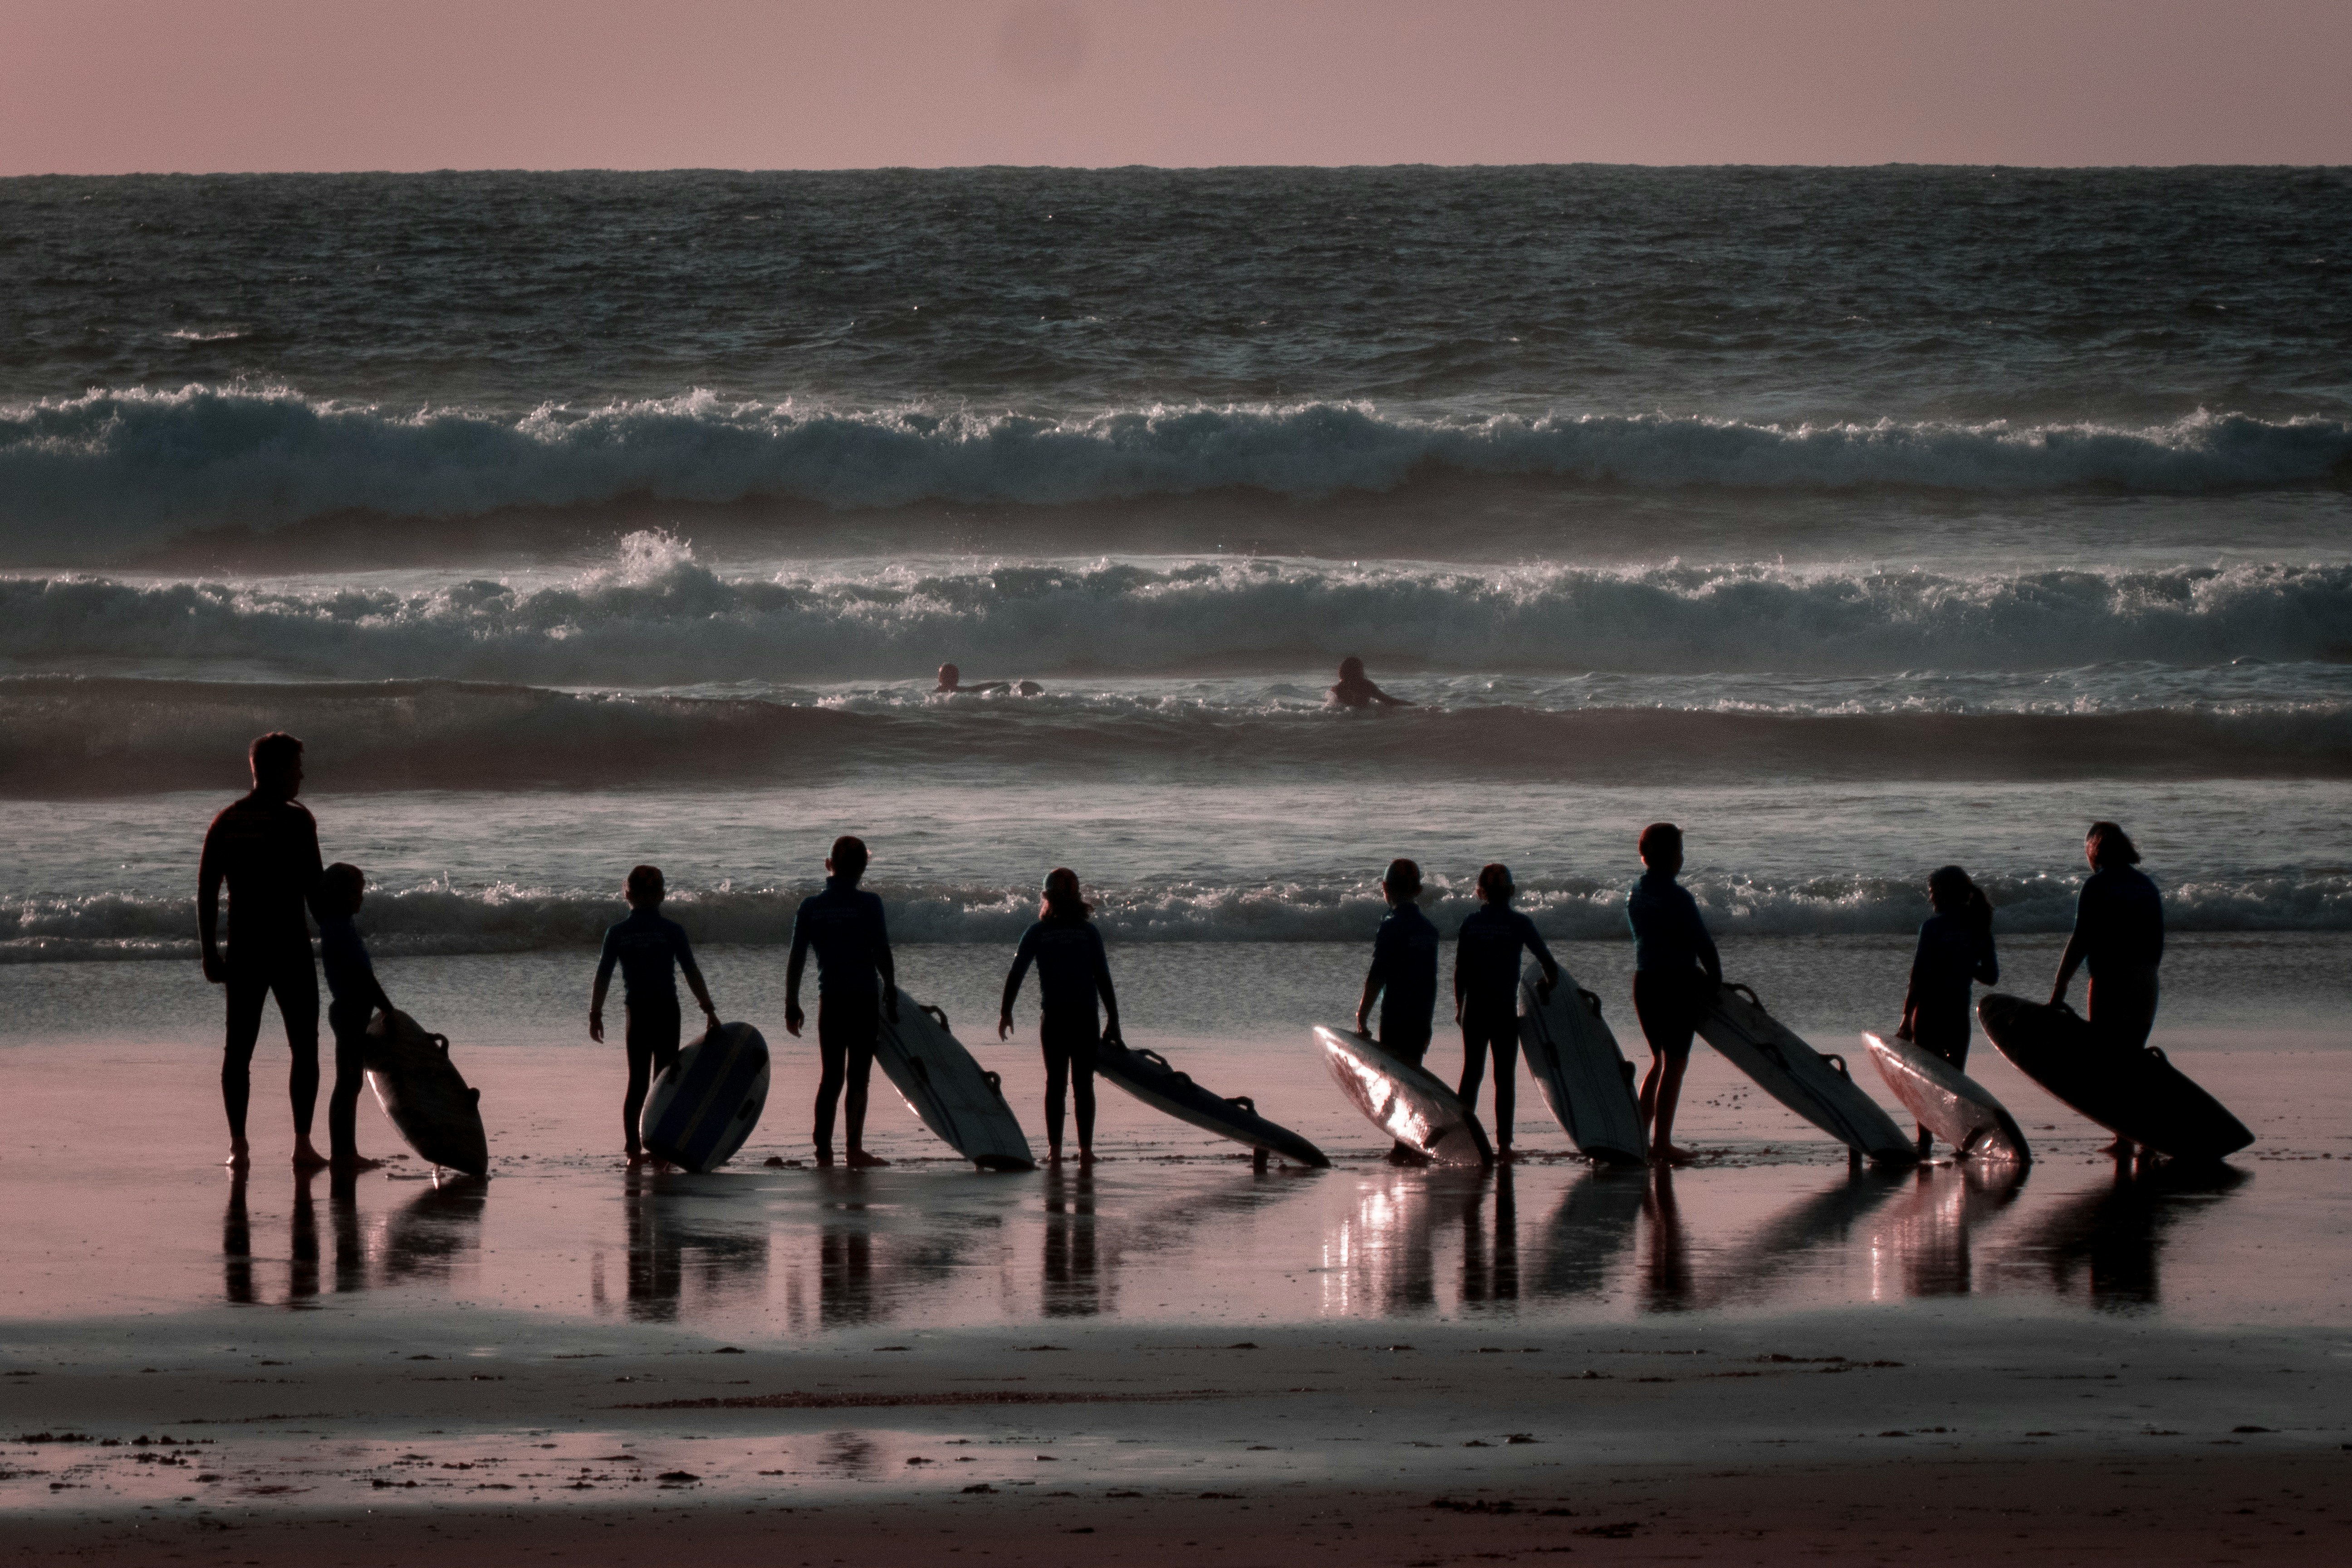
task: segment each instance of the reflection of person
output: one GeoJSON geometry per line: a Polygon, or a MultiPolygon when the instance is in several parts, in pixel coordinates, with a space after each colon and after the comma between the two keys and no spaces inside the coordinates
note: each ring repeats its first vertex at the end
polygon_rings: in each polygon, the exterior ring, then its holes
{"type": "Polygon", "coordinates": [[[1545,975],[1538,986],[1538,998],[1547,1000],[1560,978],[1559,967],[1528,916],[1508,908],[1516,889],[1507,867],[1495,862],[1481,868],[1476,887],[1483,906],[1465,920],[1457,936],[1454,989],[1465,1053],[1464,1070],[1457,1093],[1473,1112],[1490,1048],[1495,1065],[1495,1145],[1497,1160],[1510,1159],[1518,1047],[1517,996],[1523,951],[1534,954],[1545,975]]]}
{"type": "Polygon", "coordinates": [[[798,998],[807,952],[815,950],[819,967],[818,1036],[822,1071],[814,1109],[814,1143],[816,1164],[828,1167],[835,1162],[832,1142],[835,1111],[846,1089],[846,1163],[857,1169],[888,1163],[864,1150],[862,1142],[872,1064],[882,1017],[898,1022],[898,992],[883,905],[879,898],[856,887],[869,862],[868,849],[860,837],[845,835],[835,840],[824,863],[828,874],[824,890],[803,900],[796,911],[787,973],[786,1026],[797,1038],[806,1019],[798,998]]]}
{"type": "Polygon", "coordinates": [[[256,739],[248,752],[253,790],[217,814],[205,835],[200,861],[198,907],[203,971],[207,981],[226,986],[226,1028],[220,1087],[232,1140],[228,1165],[241,1171],[251,1164],[246,1127],[250,1090],[250,1066],[267,999],[275,994],[292,1058],[289,1089],[297,1137],[293,1163],[311,1169],[327,1163],[310,1139],[318,1086],[318,985],[305,911],[322,874],[315,820],[296,799],[303,779],[303,742],[289,733],[274,731],[256,739]],[[218,942],[218,898],[224,881],[230,894],[226,959],[218,942]]]}
{"type": "Polygon", "coordinates": [[[1095,1114],[1094,1077],[1097,1038],[1122,1045],[1117,1002],[1101,935],[1089,919],[1092,906],[1083,900],[1076,872],[1057,867],[1045,879],[1040,919],[1024,933],[1004,984],[999,1026],[999,1039],[1008,1037],[1013,1026],[1013,1007],[1032,962],[1038,969],[1041,997],[1040,1037],[1047,1075],[1045,1101],[1050,1166],[1061,1163],[1066,1085],[1074,1095],[1080,1164],[1091,1163],[1095,1114]],[[1097,996],[1108,1021],[1098,1031],[1097,996]]]}
{"type": "Polygon", "coordinates": [[[604,1039],[603,1012],[612,973],[617,963],[623,974],[625,1019],[625,1038],[628,1075],[624,1104],[625,1159],[632,1166],[645,1162],[639,1122],[653,1075],[667,1070],[680,1052],[681,1022],[675,972],[682,970],[711,1030],[720,1024],[683,928],[657,912],[667,894],[664,875],[656,866],[638,865],[627,874],[623,893],[632,913],[607,930],[594,979],[590,1014],[590,1037],[600,1043],[604,1039]]]}
{"type": "Polygon", "coordinates": [[[1024,679],[1017,683],[1002,680],[971,683],[962,682],[959,667],[952,663],[944,663],[939,667],[934,694],[982,695],[1013,692],[1024,696],[1040,695],[1045,689],[1034,680],[1024,679]]]}
{"type": "Polygon", "coordinates": [[[362,1082],[365,1032],[373,1012],[393,1010],[375,975],[353,920],[364,899],[364,873],[356,866],[340,861],[324,868],[316,910],[320,936],[320,954],[331,996],[327,1017],[334,1041],[335,1075],[328,1107],[331,1159],[338,1173],[376,1168],[383,1163],[362,1157],[356,1148],[356,1108],[362,1082]]]}
{"type": "Polygon", "coordinates": [[[1670,1163],[1689,1160],[1691,1152],[1672,1143],[1672,1128],[1696,1027],[1712,1005],[1722,977],[1719,956],[1690,893],[1675,880],[1684,863],[1683,837],[1677,826],[1662,822],[1644,827],[1637,846],[1646,871],[1629,894],[1626,915],[1636,944],[1636,970],[1633,985],[1635,1011],[1654,1059],[1641,1089],[1640,1110],[1651,1131],[1651,1158],[1670,1163]]]}
{"type": "MultiPolygon", "coordinates": [[[[2076,967],[2087,964],[2090,976],[2087,999],[2088,1021],[2106,1040],[2129,1050],[2146,1044],[2158,1004],[2158,973],[2164,940],[2161,897],[2154,882],[2137,868],[2141,855],[2119,825],[2101,820],[2091,825],[2084,844],[2085,858],[2094,870],[2080,890],[2075,921],[2052,988],[2051,1005],[2063,1005],[2076,967]]],[[[2131,1141],[2120,1137],[2109,1147],[2120,1156],[2132,1153],[2131,1141]]]]}
{"type": "MultiPolygon", "coordinates": [[[[1369,1035],[1370,1014],[1376,1000],[1381,1004],[1379,1042],[1385,1051],[1420,1066],[1431,1041],[1437,985],[1439,932],[1416,904],[1423,884],[1417,862],[1401,858],[1391,861],[1381,885],[1391,910],[1380,926],[1356,1016],[1357,1032],[1369,1035]]],[[[1393,1163],[1427,1164],[1427,1155],[1399,1141],[1386,1157],[1393,1163]]]]}
{"type": "MultiPolygon", "coordinates": [[[[1911,1039],[1957,1068],[1964,1069],[1970,1042],[1970,998],[1972,983],[1996,984],[2000,974],[1991,931],[1992,906],[1961,867],[1948,864],[1930,874],[1927,889],[1934,914],[1920,927],[1898,1036],[1911,1039]]],[[[1928,1156],[1933,1135],[1922,1125],[1917,1133],[1920,1158],[1928,1156]]]]}
{"type": "Polygon", "coordinates": [[[1349,709],[1362,709],[1376,706],[1413,706],[1410,700],[1387,693],[1366,676],[1362,658],[1351,656],[1343,660],[1339,668],[1338,682],[1328,689],[1329,706],[1349,709]]]}

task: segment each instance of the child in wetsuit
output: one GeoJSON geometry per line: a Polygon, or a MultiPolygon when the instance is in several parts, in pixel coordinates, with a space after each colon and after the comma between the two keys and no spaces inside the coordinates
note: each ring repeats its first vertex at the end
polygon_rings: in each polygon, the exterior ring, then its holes
{"type": "Polygon", "coordinates": [[[814,1108],[814,1158],[820,1168],[834,1164],[832,1136],[836,1107],[846,1089],[846,1162],[853,1169],[887,1164],[862,1146],[871,1068],[883,1018],[896,1023],[898,1014],[894,964],[881,899],[856,886],[870,861],[867,847],[856,836],[838,837],[824,864],[828,873],[824,890],[803,900],[796,911],[787,970],[786,1026],[797,1038],[805,1022],[798,997],[807,953],[814,949],[819,966],[818,1034],[822,1068],[814,1108]]]}
{"type": "Polygon", "coordinates": [[[355,925],[355,916],[363,902],[365,877],[358,867],[340,861],[325,867],[314,907],[320,933],[320,957],[331,995],[328,1018],[334,1043],[335,1077],[329,1101],[330,1163],[338,1173],[378,1168],[383,1163],[359,1155],[355,1139],[356,1108],[364,1076],[363,1049],[366,1030],[374,1011],[392,1011],[355,925]]]}
{"type": "Polygon", "coordinates": [[[603,1013],[612,973],[617,964],[623,974],[625,1015],[625,1036],[628,1076],[624,1105],[625,1158],[630,1166],[644,1163],[639,1121],[654,1073],[669,1068],[680,1051],[681,1018],[674,972],[682,970],[710,1030],[720,1024],[682,927],[657,913],[666,895],[666,880],[658,867],[639,864],[627,874],[623,893],[633,912],[606,931],[591,997],[590,1035],[599,1044],[604,1039],[603,1013]]]}
{"type": "MultiPolygon", "coordinates": [[[[1418,1067],[1431,1043],[1436,991],[1439,937],[1436,928],[1418,908],[1417,900],[1423,885],[1417,862],[1402,857],[1391,862],[1381,885],[1390,910],[1376,933],[1372,957],[1356,1015],[1357,1032],[1369,1035],[1370,1014],[1376,1000],[1381,1004],[1379,1042],[1384,1050],[1418,1067]]],[[[1429,1157],[1400,1140],[1386,1157],[1393,1164],[1426,1164],[1429,1157]]]]}
{"type": "Polygon", "coordinates": [[[1498,1160],[1510,1159],[1518,1046],[1517,994],[1523,949],[1537,957],[1545,973],[1538,993],[1546,1001],[1559,980],[1559,969],[1528,916],[1508,908],[1516,889],[1507,866],[1493,862],[1481,869],[1476,887],[1483,906],[1465,920],[1457,937],[1454,990],[1457,1018],[1463,1032],[1466,1061],[1457,1094],[1473,1112],[1490,1049],[1495,1062],[1495,1147],[1498,1160]]]}
{"type": "Polygon", "coordinates": [[[1099,931],[1089,921],[1092,906],[1083,900],[1076,873],[1058,867],[1045,879],[1040,918],[1024,933],[1003,988],[999,1027],[1000,1041],[1013,1029],[1013,1007],[1032,962],[1039,971],[1041,996],[1040,1038],[1047,1074],[1045,1106],[1050,1165],[1061,1163],[1066,1085],[1074,1093],[1080,1163],[1091,1163],[1095,1116],[1094,1075],[1098,1038],[1123,1045],[1115,994],[1099,931]],[[1108,1024],[1098,1031],[1097,997],[1100,997],[1108,1024]]]}
{"type": "MultiPolygon", "coordinates": [[[[1991,905],[1961,867],[1949,864],[1930,874],[1927,886],[1934,914],[1920,927],[1899,1034],[1964,1070],[1971,1037],[1970,1003],[1972,983],[1996,984],[2000,975],[1991,931],[1991,905]]],[[[1916,1133],[1919,1157],[1926,1160],[1932,1144],[1932,1133],[1923,1125],[1916,1133]]]]}
{"type": "Polygon", "coordinates": [[[1721,981],[1720,959],[1691,894],[1675,880],[1684,863],[1683,837],[1677,825],[1661,822],[1643,828],[1637,847],[1646,871],[1628,895],[1627,917],[1636,945],[1636,968],[1633,986],[1635,1012],[1654,1058],[1640,1093],[1640,1111],[1651,1132],[1651,1157],[1656,1162],[1674,1164],[1691,1157],[1671,1142],[1672,1128],[1697,1024],[1707,1016],[1721,981]]]}
{"type": "MultiPolygon", "coordinates": [[[[2137,868],[2141,857],[2127,834],[2115,822],[2092,823],[2084,842],[2084,856],[2093,871],[2080,889],[2075,921],[2051,992],[2051,1005],[2063,1005],[2076,967],[2088,963],[2087,1020],[2093,1029],[2115,1046],[2135,1051],[2147,1043],[2159,1003],[2158,971],[2165,943],[2161,894],[2153,881],[2137,868]]],[[[2134,1142],[2119,1135],[2107,1150],[2119,1157],[2130,1157],[2134,1142]]]]}

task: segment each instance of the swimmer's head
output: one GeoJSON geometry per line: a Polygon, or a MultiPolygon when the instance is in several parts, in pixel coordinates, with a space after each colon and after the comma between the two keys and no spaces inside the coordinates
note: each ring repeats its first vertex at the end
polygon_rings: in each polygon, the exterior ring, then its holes
{"type": "Polygon", "coordinates": [[[943,663],[938,669],[938,689],[953,690],[961,685],[961,669],[955,663],[943,663]]]}
{"type": "Polygon", "coordinates": [[[1339,675],[1341,681],[1353,681],[1364,679],[1365,671],[1363,661],[1360,657],[1351,656],[1343,659],[1339,667],[1339,675]]]}
{"type": "Polygon", "coordinates": [[[356,913],[363,902],[365,879],[363,871],[354,865],[343,861],[328,865],[320,876],[320,901],[322,909],[328,914],[347,917],[356,913]]]}
{"type": "Polygon", "coordinates": [[[660,868],[648,864],[640,864],[631,868],[625,880],[624,894],[625,901],[635,908],[648,908],[660,904],[666,897],[666,880],[660,868]]]}
{"type": "Polygon", "coordinates": [[[869,864],[869,853],[862,839],[854,836],[844,835],[836,838],[825,864],[829,871],[845,881],[854,883],[860,879],[869,864]]]}

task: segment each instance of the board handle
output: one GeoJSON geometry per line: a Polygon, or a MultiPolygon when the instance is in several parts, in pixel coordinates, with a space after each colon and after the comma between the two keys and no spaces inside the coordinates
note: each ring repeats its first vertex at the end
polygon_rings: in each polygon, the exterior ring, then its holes
{"type": "Polygon", "coordinates": [[[1257,1115],[1253,1098],[1248,1096],[1234,1096],[1228,1098],[1227,1103],[1236,1107],[1252,1115],[1257,1115]]]}
{"type": "Polygon", "coordinates": [[[942,1029],[951,1033],[947,1016],[942,1008],[935,1005],[920,1005],[918,1010],[931,1016],[942,1029]]]}
{"type": "Polygon", "coordinates": [[[1851,1080],[1851,1075],[1844,1058],[1840,1054],[1822,1053],[1822,1059],[1834,1069],[1839,1075],[1851,1080]]]}
{"type": "Polygon", "coordinates": [[[992,1070],[983,1069],[982,1076],[990,1089],[1002,1103],[1003,1100],[1001,1085],[1001,1075],[992,1070]]]}
{"type": "Polygon", "coordinates": [[[1733,992],[1745,997],[1748,1002],[1760,1010],[1764,1010],[1760,999],[1750,986],[1743,983],[1722,983],[1722,989],[1733,992]]]}
{"type": "Polygon", "coordinates": [[[1601,998],[1591,990],[1579,987],[1579,994],[1597,1020],[1602,1017],[1601,998]]]}

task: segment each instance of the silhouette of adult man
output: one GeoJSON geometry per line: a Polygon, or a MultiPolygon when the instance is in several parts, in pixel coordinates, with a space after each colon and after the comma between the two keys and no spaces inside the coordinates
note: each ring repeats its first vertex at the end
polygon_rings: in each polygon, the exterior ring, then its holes
{"type": "Polygon", "coordinates": [[[318,1054],[319,992],[306,916],[323,872],[314,818],[296,799],[303,779],[303,742],[290,734],[274,731],[257,739],[248,750],[253,789],[217,815],[207,830],[200,860],[198,907],[204,974],[226,989],[226,1027],[221,1089],[232,1142],[227,1164],[241,1171],[251,1164],[247,1123],[252,1059],[266,1000],[275,994],[292,1055],[289,1091],[297,1137],[293,1163],[307,1170],[328,1163],[311,1143],[310,1130],[320,1080],[318,1054]],[[229,898],[226,954],[219,942],[219,894],[226,882],[229,898]]]}

